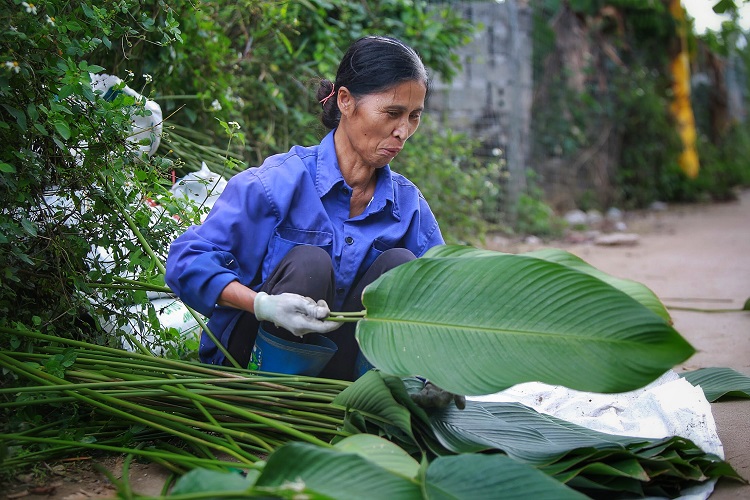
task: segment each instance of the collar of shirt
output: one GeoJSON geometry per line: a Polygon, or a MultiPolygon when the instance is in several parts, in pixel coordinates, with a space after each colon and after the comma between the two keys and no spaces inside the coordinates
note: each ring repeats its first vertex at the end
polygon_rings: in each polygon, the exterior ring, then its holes
{"type": "MultiPolygon", "coordinates": [[[[341,173],[335,150],[334,138],[335,128],[325,136],[319,145],[317,157],[315,177],[316,186],[319,197],[323,197],[332,189],[340,184],[347,185],[341,173]]],[[[377,170],[377,182],[375,192],[367,211],[373,213],[383,210],[390,204],[392,214],[395,219],[400,220],[398,208],[395,197],[392,174],[389,164],[377,170]]]]}

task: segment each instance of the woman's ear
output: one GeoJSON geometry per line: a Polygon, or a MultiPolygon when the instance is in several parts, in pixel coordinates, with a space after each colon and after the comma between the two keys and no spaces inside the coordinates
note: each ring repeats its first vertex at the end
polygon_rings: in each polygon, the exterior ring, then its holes
{"type": "Polygon", "coordinates": [[[342,115],[349,115],[355,106],[355,101],[354,97],[348,89],[342,85],[338,90],[337,95],[337,102],[339,110],[342,115]]]}

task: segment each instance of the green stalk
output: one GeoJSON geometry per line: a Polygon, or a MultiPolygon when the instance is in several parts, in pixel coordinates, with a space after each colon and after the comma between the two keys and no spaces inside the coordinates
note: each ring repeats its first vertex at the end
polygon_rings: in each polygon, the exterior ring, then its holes
{"type": "Polygon", "coordinates": [[[222,377],[224,379],[232,379],[236,382],[242,380],[248,380],[247,372],[244,376],[208,368],[211,365],[204,365],[186,361],[177,361],[166,358],[160,358],[150,355],[147,357],[157,362],[151,363],[138,357],[130,361],[123,361],[126,356],[131,357],[131,352],[120,350],[121,355],[116,359],[111,358],[107,356],[102,358],[94,357],[85,357],[81,356],[76,360],[82,364],[91,365],[95,368],[100,368],[104,366],[115,368],[120,367],[126,370],[132,371],[135,369],[139,370],[142,374],[151,373],[163,374],[167,372],[177,375],[186,376],[194,376],[201,373],[222,377]],[[134,367],[132,361],[136,361],[138,365],[134,367]]]}
{"type": "Polygon", "coordinates": [[[137,286],[151,291],[168,293],[173,295],[173,291],[168,287],[140,281],[122,277],[114,275],[116,276],[112,276],[113,281],[119,283],[137,286]]]}
{"type": "MultiPolygon", "coordinates": [[[[205,408],[200,402],[194,402],[194,404],[206,419],[217,428],[222,429],[222,428],[210,413],[205,408]]],[[[241,453],[240,448],[234,440],[231,435],[222,431],[222,433],[229,444],[237,453],[241,453]]],[[[144,354],[148,354],[149,352],[146,348],[131,335],[128,335],[129,340],[135,344],[144,354]]],[[[174,375],[170,373],[166,375],[170,380],[174,380],[174,375]]],[[[185,389],[183,382],[180,382],[178,387],[184,391],[185,389]]],[[[209,450],[207,449],[203,451],[208,455],[210,454],[209,450]]]]}
{"type": "Polygon", "coordinates": [[[179,99],[188,100],[202,100],[204,97],[193,94],[188,95],[158,95],[151,98],[156,101],[161,100],[175,100],[179,99]]]}
{"type": "Polygon", "coordinates": [[[330,312],[328,317],[332,316],[337,317],[352,317],[363,318],[367,315],[365,310],[361,311],[347,312],[330,312]]]}
{"type": "MultiPolygon", "coordinates": [[[[213,384],[232,383],[226,379],[203,379],[195,378],[190,379],[158,380],[160,379],[132,380],[126,383],[116,380],[97,382],[76,383],[75,388],[96,389],[105,389],[124,386],[133,387],[191,384],[213,384]]],[[[294,396],[303,397],[314,399],[311,395],[304,393],[291,394],[287,392],[255,391],[251,390],[237,390],[236,395],[234,390],[206,389],[195,391],[207,396],[215,396],[224,395],[241,396],[245,394],[261,397],[294,396]]],[[[42,386],[28,387],[12,387],[0,388],[0,394],[12,394],[28,392],[40,393],[60,391],[56,386],[42,386]]],[[[72,378],[76,378],[75,369],[65,373],[72,378]]],[[[239,401],[245,400],[238,397],[233,399],[239,401]]],[[[332,399],[325,396],[324,402],[332,399]]],[[[308,407],[305,402],[302,407],[308,407]]],[[[139,395],[135,391],[133,395],[139,395]]]]}
{"type": "Polygon", "coordinates": [[[39,438],[14,434],[0,434],[0,440],[6,442],[15,441],[48,444],[56,444],[73,448],[87,448],[116,453],[121,453],[126,454],[131,453],[151,459],[158,458],[166,460],[171,460],[189,465],[189,467],[203,467],[214,468],[218,466],[235,468],[239,467],[250,468],[256,468],[255,464],[250,464],[224,461],[216,459],[204,459],[189,455],[162,452],[157,450],[134,450],[131,448],[67,440],[56,438],[39,438]]]}
{"type": "MultiPolygon", "coordinates": [[[[292,398],[316,399],[325,403],[329,402],[345,388],[349,386],[351,382],[286,375],[269,374],[267,377],[256,372],[239,371],[237,376],[234,369],[215,370],[203,365],[185,361],[178,361],[141,355],[124,351],[41,334],[18,331],[11,332],[51,341],[57,341],[75,346],[91,346],[104,352],[80,350],[76,352],[76,365],[94,365],[99,371],[83,372],[79,370],[68,370],[68,374],[84,379],[87,377],[101,381],[109,381],[100,374],[109,370],[98,368],[104,366],[110,369],[120,366],[128,372],[140,371],[144,377],[147,372],[178,374],[186,376],[181,382],[192,384],[211,383],[208,387],[215,390],[230,390],[234,394],[262,394],[264,390],[271,396],[286,396],[292,398]],[[251,390],[246,389],[249,383],[255,388],[251,390]],[[209,378],[196,377],[205,373],[209,378]]],[[[37,353],[6,352],[7,355],[36,360],[43,364],[46,355],[37,353]]],[[[54,347],[40,347],[39,351],[46,352],[50,355],[64,352],[64,348],[54,347]]],[[[117,377],[119,372],[112,372],[112,377],[117,377]]],[[[12,387],[5,392],[15,392],[12,387]]],[[[160,384],[166,382],[162,379],[158,379],[160,384]]],[[[148,383],[138,381],[138,385],[148,383]]],[[[5,330],[0,326],[0,332],[5,330]]]]}
{"type": "MultiPolygon", "coordinates": [[[[210,426],[202,423],[180,418],[174,417],[175,421],[186,423],[212,431],[222,433],[232,446],[239,452],[239,448],[234,440],[230,435],[234,432],[220,426],[217,421],[213,418],[201,403],[190,396],[190,392],[186,390],[181,383],[177,388],[164,384],[158,387],[168,392],[172,392],[193,402],[202,414],[209,419],[212,425],[210,426]]],[[[249,439],[268,451],[274,451],[263,440],[256,436],[238,432],[236,432],[237,437],[249,438],[249,439]]],[[[133,406],[137,408],[140,406],[127,402],[122,401],[123,406],[133,406]]],[[[121,377],[127,380],[129,376],[122,374],[121,377]]]]}
{"type": "MultiPolygon", "coordinates": [[[[179,430],[158,421],[164,420],[182,424],[181,419],[159,412],[154,412],[134,404],[104,395],[99,394],[95,391],[84,389],[82,395],[73,390],[61,389],[62,392],[88,404],[129,420],[172,434],[188,441],[215,448],[245,463],[252,463],[257,457],[244,455],[236,452],[217,442],[211,437],[207,436],[201,437],[192,434],[192,429],[183,425],[178,425],[184,430],[179,430]],[[132,413],[117,409],[94,398],[99,397],[104,401],[108,403],[127,407],[134,411],[150,415],[154,420],[149,420],[132,413]]],[[[69,386],[74,385],[66,381],[40,371],[36,374],[27,369],[20,363],[0,352],[0,359],[11,369],[15,368],[16,373],[22,373],[28,378],[48,385],[55,384],[62,386],[69,386]]],[[[189,422],[194,425],[201,426],[199,422],[189,422]]]]}
{"type": "MultiPolygon", "coordinates": [[[[133,453],[129,453],[126,457],[123,464],[122,474],[122,478],[121,487],[118,487],[118,493],[126,499],[132,499],[133,493],[128,476],[129,476],[130,463],[131,463],[133,457],[133,453]]],[[[135,448],[136,451],[142,447],[142,443],[139,443],[135,448]]]]}
{"type": "MultiPolygon", "coordinates": [[[[184,381],[174,380],[169,381],[159,380],[157,386],[161,389],[194,402],[204,403],[240,417],[260,423],[278,431],[306,441],[325,446],[327,443],[307,434],[301,432],[279,422],[278,415],[272,415],[275,419],[266,416],[268,412],[254,413],[246,410],[187,390],[183,388],[171,387],[170,384],[184,385],[184,381]]],[[[136,412],[149,413],[148,410],[134,403],[110,396],[94,390],[117,385],[106,382],[98,382],[86,384],[71,384],[61,379],[57,379],[59,385],[71,386],[85,394],[93,395],[109,403],[132,409],[136,412]]],[[[203,423],[192,421],[168,414],[156,414],[160,418],[200,427],[215,432],[222,432],[222,427],[217,424],[213,426],[203,423]]],[[[121,373],[112,374],[127,381],[118,385],[138,385],[146,384],[153,385],[154,381],[149,380],[145,381],[139,377],[121,373]]],[[[253,440],[263,448],[268,449],[261,440],[253,440]]],[[[40,372],[38,376],[54,378],[50,375],[40,372]]],[[[238,437],[252,438],[252,436],[245,436],[240,433],[238,437]]],[[[312,414],[300,412],[300,414],[307,416],[312,414]]],[[[7,356],[2,355],[7,359],[13,359],[7,356]]],[[[339,423],[340,419],[332,421],[339,423]]]]}
{"type": "Polygon", "coordinates": [[[119,284],[88,282],[84,285],[95,288],[123,289],[128,290],[141,290],[168,293],[173,293],[173,291],[168,287],[130,279],[117,276],[112,276],[113,281],[119,284]]]}
{"type": "Polygon", "coordinates": [[[124,335],[129,342],[134,346],[144,355],[152,355],[152,353],[133,335],[129,333],[124,333],[124,335]]]}
{"type": "Polygon", "coordinates": [[[326,317],[326,321],[330,321],[344,323],[357,322],[362,319],[365,319],[366,315],[366,311],[360,311],[356,312],[330,312],[328,316],[326,317]]]}
{"type": "MultiPolygon", "coordinates": [[[[25,330],[16,330],[4,327],[0,327],[0,333],[5,333],[13,335],[19,335],[40,340],[44,340],[53,343],[57,342],[76,347],[98,351],[110,354],[121,360],[125,354],[131,358],[147,362],[153,362],[162,365],[178,369],[182,369],[189,363],[163,358],[157,358],[152,355],[144,355],[104,346],[100,346],[81,341],[48,335],[33,331],[25,330]]],[[[204,365],[196,364],[189,364],[189,366],[197,372],[213,375],[231,377],[234,370],[220,370],[208,368],[204,365]]],[[[233,375],[237,380],[246,379],[247,377],[239,375],[233,375]]],[[[244,370],[238,367],[236,370],[244,370]]]]}
{"type": "MultiPolygon", "coordinates": [[[[305,408],[316,408],[320,411],[312,412],[301,411],[278,407],[284,403],[224,395],[225,391],[197,390],[192,388],[192,392],[205,396],[247,405],[254,404],[265,407],[273,407],[285,411],[294,418],[276,414],[268,414],[286,421],[307,422],[312,421],[328,429],[337,429],[341,424],[341,417],[324,415],[326,410],[330,411],[332,407],[329,403],[302,403],[298,406],[305,408]],[[300,418],[309,415],[313,420],[304,420],[300,418]]],[[[142,400],[146,398],[160,398],[164,401],[165,395],[163,391],[155,390],[146,391],[116,390],[104,390],[99,389],[98,393],[125,400],[142,400]]],[[[40,405],[48,405],[73,402],[74,398],[65,396],[0,403],[0,409],[4,409],[40,405]]],[[[3,389],[7,393],[43,393],[60,392],[59,388],[52,386],[28,386],[19,388],[15,392],[11,389],[3,389]]],[[[87,384],[86,387],[92,389],[96,388],[96,384],[87,384]]],[[[335,414],[344,414],[342,410],[336,409],[335,414]]],[[[81,388],[82,384],[75,384],[75,388],[81,388]]]]}
{"type": "MultiPolygon", "coordinates": [[[[104,174],[98,171],[100,180],[118,208],[121,216],[125,219],[130,229],[136,236],[143,249],[152,260],[161,273],[165,274],[166,270],[164,265],[148,243],[136,224],[108,182],[104,174]]],[[[190,307],[186,305],[186,307],[202,329],[217,346],[217,347],[225,356],[233,366],[240,368],[239,364],[234,359],[231,355],[208,328],[203,320],[202,316],[190,307]]]]}
{"type": "MultiPolygon", "coordinates": [[[[260,415],[207,397],[196,394],[186,393],[187,397],[200,401],[209,406],[229,412],[267,426],[276,430],[282,433],[287,434],[300,440],[324,447],[331,447],[330,444],[315,437],[297,430],[288,426],[281,424],[275,420],[260,415]]],[[[176,392],[176,388],[165,386],[164,389],[171,392],[176,392]]]]}
{"type": "MultiPolygon", "coordinates": [[[[268,427],[303,440],[324,446],[328,444],[304,432],[311,432],[342,435],[336,428],[340,425],[341,419],[304,411],[294,410],[294,406],[309,410],[309,404],[293,401],[282,401],[275,397],[279,393],[284,396],[310,398],[312,395],[281,385],[279,381],[317,389],[319,386],[306,377],[288,376],[262,376],[242,377],[229,373],[212,370],[182,362],[174,362],[135,353],[126,353],[129,358],[144,362],[148,367],[137,366],[136,370],[141,371],[145,368],[163,374],[168,367],[190,368],[202,373],[206,372],[214,378],[201,378],[186,370],[180,370],[192,376],[189,385],[185,379],[177,380],[153,380],[134,375],[126,375],[129,381],[113,384],[111,380],[102,379],[102,372],[91,372],[74,369],[68,371],[68,375],[96,380],[96,382],[84,382],[80,384],[66,384],[65,389],[44,385],[42,391],[54,391],[69,395],[70,400],[80,400],[91,403],[90,399],[67,390],[86,383],[84,393],[111,403],[132,409],[136,417],[145,412],[142,407],[134,403],[126,404],[112,394],[102,394],[104,387],[127,387],[131,385],[140,385],[146,388],[155,386],[172,393],[177,397],[187,398],[192,404],[203,402],[245,419],[255,418],[259,427],[268,427]],[[233,387],[246,392],[247,383],[251,383],[258,388],[267,388],[269,393],[273,393],[274,397],[257,396],[265,391],[247,391],[256,393],[257,398],[246,398],[240,403],[258,403],[263,409],[278,404],[292,408],[282,410],[290,417],[266,412],[255,414],[218,401],[214,401],[201,392],[207,388],[218,396],[231,397],[233,387]],[[207,384],[208,381],[221,383],[223,387],[218,387],[207,384]],[[285,425],[274,420],[288,421],[290,425],[285,425]],[[168,385],[176,385],[181,387],[166,388],[168,385]],[[214,375],[220,375],[223,378],[216,379],[214,375]],[[329,421],[330,425],[322,422],[329,421]]],[[[93,347],[89,352],[78,353],[76,364],[84,360],[88,363],[102,363],[106,366],[110,366],[109,358],[116,355],[122,357],[123,351],[53,337],[48,340],[61,341],[70,345],[83,345],[88,348],[93,347]]],[[[321,379],[317,379],[323,382],[323,391],[330,391],[331,395],[317,394],[312,396],[326,403],[318,405],[323,409],[331,409],[330,400],[349,384],[321,379]]],[[[237,426],[220,426],[214,421],[214,425],[203,424],[202,428],[217,431],[224,435],[251,438],[237,426]]],[[[134,391],[126,390],[119,392],[127,394],[129,398],[140,399],[145,396],[144,391],[134,391]]],[[[163,393],[151,390],[151,396],[162,402],[166,399],[170,401],[173,396],[164,397],[163,393]]],[[[37,354],[9,353],[10,355],[25,356],[31,359],[41,359],[37,354]]],[[[14,332],[40,338],[50,337],[34,332],[14,332]]],[[[157,423],[171,419],[167,414],[156,412],[156,417],[161,419],[157,423]]],[[[172,435],[171,426],[163,425],[155,427],[172,435]]],[[[190,410],[181,406],[169,406],[170,411],[177,409],[183,413],[190,410]]],[[[109,369],[104,371],[109,372],[111,377],[120,377],[124,374],[109,369]]],[[[187,439],[199,446],[211,446],[203,440],[198,441],[187,439]]],[[[62,348],[48,348],[43,349],[55,353],[63,352],[62,348]]],[[[106,405],[95,405],[111,413],[114,409],[106,405]]],[[[133,363],[121,363],[129,370],[133,371],[133,363]]],[[[197,425],[193,420],[184,419],[179,422],[186,422],[190,425],[197,425]]],[[[20,388],[3,391],[18,393],[20,388]]],[[[270,451],[267,443],[261,450],[270,451]]],[[[192,435],[189,428],[182,433],[192,435]]],[[[30,374],[32,379],[41,380],[30,374]]],[[[146,422],[147,427],[154,427],[146,422]]],[[[5,359],[13,359],[6,355],[5,359]]],[[[217,445],[215,439],[212,444],[217,445]]]]}
{"type": "Polygon", "coordinates": [[[747,312],[749,309],[719,309],[697,308],[689,307],[675,306],[665,305],[670,310],[674,310],[695,312],[706,313],[724,313],[747,312]]]}
{"type": "MultiPolygon", "coordinates": [[[[312,393],[288,388],[284,390],[277,390],[273,386],[266,389],[264,384],[259,384],[253,379],[246,379],[239,385],[236,378],[218,377],[201,378],[195,376],[184,378],[168,380],[161,378],[147,378],[142,374],[134,378],[135,373],[110,370],[91,371],[78,369],[73,366],[66,371],[66,375],[72,379],[85,380],[85,382],[77,382],[75,387],[100,390],[125,386],[129,388],[136,387],[149,387],[173,384],[178,385],[184,384],[194,390],[199,390],[205,395],[222,395],[246,398],[250,396],[262,398],[262,404],[275,401],[281,402],[283,398],[303,398],[309,400],[316,400],[325,404],[330,403],[339,391],[329,394],[312,393]],[[117,379],[122,378],[124,373],[130,373],[131,377],[127,383],[117,379]],[[257,387],[253,389],[246,389],[248,382],[257,387]]],[[[0,388],[0,394],[11,394],[27,392],[54,392],[58,390],[55,386],[47,386],[39,388],[21,387],[0,388]]],[[[45,358],[41,355],[30,354],[21,356],[27,359],[36,359],[43,364],[45,358]]],[[[295,406],[297,401],[284,399],[291,406],[295,406]]],[[[308,407],[308,402],[299,404],[304,408],[308,407]]],[[[11,357],[18,353],[6,352],[11,357]]],[[[131,364],[123,364],[132,368],[131,364]]],[[[173,375],[169,373],[164,376],[173,375]]]]}

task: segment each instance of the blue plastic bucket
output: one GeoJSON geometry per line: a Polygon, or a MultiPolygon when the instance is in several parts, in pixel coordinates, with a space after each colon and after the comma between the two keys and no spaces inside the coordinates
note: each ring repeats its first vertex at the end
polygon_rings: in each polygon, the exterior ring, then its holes
{"type": "Polygon", "coordinates": [[[354,376],[355,380],[362,376],[368,371],[374,367],[367,359],[360,350],[355,361],[354,376]]]}
{"type": "Polygon", "coordinates": [[[338,349],[333,341],[319,334],[310,333],[304,336],[304,343],[287,341],[270,334],[260,326],[248,368],[253,370],[294,375],[317,376],[331,359],[338,349]]]}

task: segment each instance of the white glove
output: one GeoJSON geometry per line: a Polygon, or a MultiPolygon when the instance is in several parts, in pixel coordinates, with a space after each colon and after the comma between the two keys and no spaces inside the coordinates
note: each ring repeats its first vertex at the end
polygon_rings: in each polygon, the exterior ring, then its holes
{"type": "Polygon", "coordinates": [[[328,305],[323,299],[317,302],[310,298],[291,293],[285,293],[277,295],[270,295],[264,292],[260,292],[255,297],[254,306],[255,315],[259,321],[268,321],[273,323],[278,327],[284,328],[296,336],[301,337],[310,332],[324,333],[332,331],[341,326],[340,322],[322,321],[330,312],[328,305]]]}

